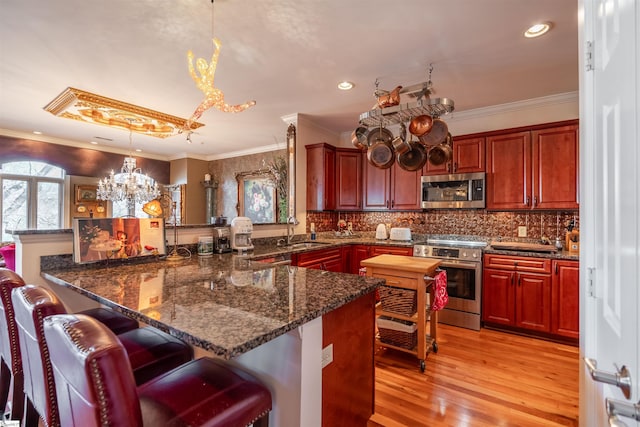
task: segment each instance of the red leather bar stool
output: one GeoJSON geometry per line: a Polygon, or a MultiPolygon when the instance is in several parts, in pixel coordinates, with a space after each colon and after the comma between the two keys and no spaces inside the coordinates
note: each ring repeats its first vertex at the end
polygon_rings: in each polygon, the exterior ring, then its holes
{"type": "Polygon", "coordinates": [[[201,358],[187,363],[136,388],[131,370],[125,368],[127,358],[126,351],[112,332],[88,316],[70,314],[49,316],[44,322],[44,335],[47,342],[54,343],[43,356],[49,358],[55,380],[61,425],[65,427],[95,427],[106,425],[134,427],[145,426],[242,427],[250,425],[266,427],[272,404],[271,394],[265,386],[248,373],[212,358],[201,358]]]}
{"type": "MultiPolygon", "coordinates": [[[[23,372],[18,333],[11,298],[11,292],[14,288],[26,285],[22,277],[10,269],[0,268],[0,417],[6,414],[10,419],[19,420],[23,412],[23,372]],[[8,397],[11,391],[11,398],[8,397]],[[6,408],[9,402],[10,407],[6,408]]],[[[115,333],[118,334],[138,328],[138,322],[115,311],[103,308],[95,308],[80,312],[95,318],[104,324],[115,333]]]]}
{"type": "Polygon", "coordinates": [[[0,268],[0,417],[4,416],[8,401],[11,405],[7,413],[8,419],[17,420],[21,418],[23,410],[23,371],[19,345],[19,340],[11,298],[11,291],[15,288],[25,285],[21,277],[10,269],[0,268]]]}
{"type": "MultiPolygon", "coordinates": [[[[49,347],[43,336],[43,321],[48,316],[58,314],[67,314],[63,304],[53,292],[43,287],[35,285],[25,285],[12,290],[12,301],[17,327],[24,374],[23,388],[25,397],[23,423],[28,427],[37,425],[39,416],[47,426],[57,426],[59,423],[53,376],[48,358],[49,347]]],[[[194,354],[190,346],[166,333],[151,327],[133,329],[117,336],[118,341],[123,345],[127,356],[122,366],[114,367],[113,375],[117,376],[119,370],[132,369],[136,383],[140,384],[191,360],[194,354]]]]}

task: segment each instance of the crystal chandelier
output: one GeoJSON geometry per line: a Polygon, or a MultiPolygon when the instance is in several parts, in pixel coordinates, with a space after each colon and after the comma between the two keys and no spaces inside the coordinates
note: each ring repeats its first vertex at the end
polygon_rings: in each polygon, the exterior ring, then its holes
{"type": "MultiPolygon", "coordinates": [[[[97,198],[101,200],[116,201],[121,201],[126,200],[127,206],[131,211],[134,208],[136,203],[145,203],[160,196],[160,189],[154,179],[142,174],[141,169],[136,167],[136,159],[132,157],[130,152],[129,156],[125,158],[120,173],[115,173],[112,169],[111,174],[98,182],[97,198]]],[[[132,131],[130,131],[130,148],[132,144],[132,131]]]]}

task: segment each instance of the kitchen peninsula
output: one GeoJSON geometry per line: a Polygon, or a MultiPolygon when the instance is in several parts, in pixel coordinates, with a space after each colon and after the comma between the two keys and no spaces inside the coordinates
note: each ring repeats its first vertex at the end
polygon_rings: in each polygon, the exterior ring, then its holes
{"type": "Polygon", "coordinates": [[[149,325],[162,329],[196,347],[196,351],[206,351],[240,365],[258,376],[271,388],[275,406],[270,418],[271,425],[286,426],[319,426],[334,412],[347,410],[365,421],[373,412],[373,345],[374,291],[384,280],[353,275],[347,275],[282,265],[278,266],[252,261],[248,257],[227,254],[208,257],[195,257],[175,262],[161,260],[137,264],[102,266],[81,266],[69,269],[51,269],[42,271],[42,277],[52,284],[66,287],[149,325]],[[323,368],[323,349],[330,345],[333,359],[323,368]],[[325,373],[332,369],[340,369],[340,375],[325,373]],[[358,356],[353,356],[354,346],[358,346],[358,356]],[[348,396],[349,390],[353,390],[355,397],[348,396]],[[348,325],[342,325],[344,319],[349,319],[348,325]]]}

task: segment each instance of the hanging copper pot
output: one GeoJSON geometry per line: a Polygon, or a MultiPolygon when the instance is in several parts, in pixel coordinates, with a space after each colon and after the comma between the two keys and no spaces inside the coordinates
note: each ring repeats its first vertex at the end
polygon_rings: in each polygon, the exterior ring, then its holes
{"type": "Polygon", "coordinates": [[[379,108],[385,108],[397,105],[400,103],[400,91],[402,88],[402,86],[398,86],[390,92],[386,94],[377,97],[377,103],[379,108]]]}
{"type": "Polygon", "coordinates": [[[365,151],[368,147],[368,143],[367,138],[368,128],[363,126],[359,126],[351,133],[351,140],[354,147],[365,151]]]}
{"type": "Polygon", "coordinates": [[[427,146],[431,146],[440,144],[445,141],[448,133],[448,125],[442,120],[438,118],[433,119],[431,128],[429,132],[421,136],[419,136],[420,142],[427,146]]]}
{"type": "Polygon", "coordinates": [[[410,150],[410,146],[408,141],[406,139],[406,127],[404,123],[400,123],[400,132],[399,136],[393,139],[392,142],[393,147],[396,154],[401,154],[406,152],[410,150]]]}
{"type": "Polygon", "coordinates": [[[432,127],[433,120],[431,116],[427,115],[420,115],[413,118],[410,123],[409,128],[410,133],[416,136],[420,137],[424,135],[429,133],[432,127]]]}
{"type": "Polygon", "coordinates": [[[447,162],[451,159],[453,152],[451,146],[445,143],[443,143],[438,145],[431,148],[428,153],[428,158],[429,162],[436,166],[441,165],[447,162]]]}
{"type": "Polygon", "coordinates": [[[427,161],[427,155],[425,147],[417,141],[409,141],[410,149],[404,153],[397,154],[397,161],[399,166],[403,169],[407,171],[415,171],[419,170],[423,168],[427,161]]]}

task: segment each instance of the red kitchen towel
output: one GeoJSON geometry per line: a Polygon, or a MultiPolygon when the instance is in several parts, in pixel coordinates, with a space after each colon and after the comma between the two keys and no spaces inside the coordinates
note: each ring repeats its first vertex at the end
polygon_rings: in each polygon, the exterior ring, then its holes
{"type": "Polygon", "coordinates": [[[440,310],[445,307],[448,302],[447,284],[447,280],[446,271],[442,270],[436,274],[433,285],[435,290],[434,295],[434,300],[431,305],[431,310],[436,311],[440,310]]]}

